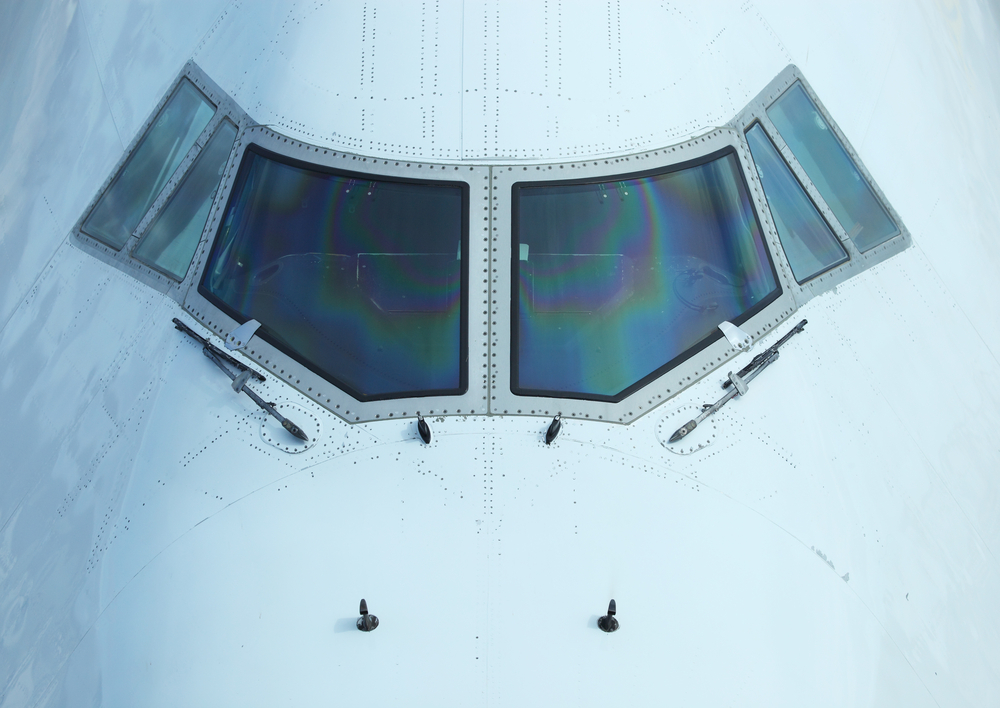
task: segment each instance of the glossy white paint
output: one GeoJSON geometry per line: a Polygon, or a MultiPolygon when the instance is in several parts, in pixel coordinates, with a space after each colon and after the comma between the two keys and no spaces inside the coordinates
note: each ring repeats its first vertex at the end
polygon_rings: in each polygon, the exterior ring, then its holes
{"type": "Polygon", "coordinates": [[[1000,392],[997,216],[1000,212],[1000,14],[994,2],[862,2],[568,3],[315,3],[268,7],[242,2],[51,2],[8,4],[0,12],[0,401],[0,705],[604,704],[993,706],[1000,702],[1000,506],[1000,392]],[[255,118],[297,138],[365,154],[483,162],[614,154],[667,145],[727,121],[791,60],[799,65],[913,234],[914,247],[816,298],[797,313],[810,323],[749,392],[715,418],[713,445],[686,457],[665,450],[657,434],[718,393],[715,374],[627,427],[569,420],[551,448],[541,442],[548,418],[454,417],[430,420],[435,442],[421,446],[411,420],[349,426],[277,382],[266,393],[314,412],[324,432],[316,447],[292,456],[263,443],[259,415],[169,323],[179,305],[71,245],[67,233],[184,62],[191,57],[255,118]],[[370,636],[352,629],[361,596],[382,622],[370,636]],[[622,629],[607,637],[594,624],[614,596],[622,629]]]}

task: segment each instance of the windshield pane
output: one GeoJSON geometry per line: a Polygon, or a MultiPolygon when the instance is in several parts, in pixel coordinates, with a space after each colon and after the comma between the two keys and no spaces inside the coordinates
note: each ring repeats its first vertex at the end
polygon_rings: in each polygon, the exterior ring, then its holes
{"type": "Polygon", "coordinates": [[[162,189],[215,113],[215,108],[196,87],[187,80],[183,80],[113,182],[84,223],[81,231],[118,249],[124,245],[162,189]]]}
{"type": "Polygon", "coordinates": [[[801,283],[848,259],[847,253],[774,146],[759,123],[755,123],[745,134],[783,247],[796,280],[801,283]]]}
{"type": "Polygon", "coordinates": [[[201,152],[180,186],[146,232],[133,254],[138,259],[181,280],[186,273],[199,242],[233,145],[237,135],[237,127],[228,121],[223,121],[201,152]]]}
{"type": "Polygon", "coordinates": [[[846,232],[861,251],[869,250],[901,232],[886,212],[843,147],[800,84],[796,83],[767,109],[767,115],[846,232]]]}
{"type": "Polygon", "coordinates": [[[360,400],[431,394],[460,394],[466,385],[462,244],[468,204],[467,190],[462,183],[393,181],[332,173],[250,146],[245,154],[199,291],[240,322],[253,318],[262,323],[260,335],[360,400]]]}
{"type": "Polygon", "coordinates": [[[716,325],[725,320],[740,324],[780,295],[780,288],[733,149],[695,166],[656,175],[605,182],[514,186],[514,330],[515,350],[512,360],[512,390],[516,393],[617,401],[721,336],[716,325]]]}

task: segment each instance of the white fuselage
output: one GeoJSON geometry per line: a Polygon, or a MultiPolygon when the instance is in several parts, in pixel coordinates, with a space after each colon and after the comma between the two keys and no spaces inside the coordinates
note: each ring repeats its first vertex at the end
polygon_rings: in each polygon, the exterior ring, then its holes
{"type": "MultiPolygon", "coordinates": [[[[1000,703],[1000,443],[1000,238],[1000,11],[994,2],[623,2],[609,1],[276,3],[41,0],[0,9],[0,640],[0,707],[83,705],[539,705],[994,706],[1000,703]],[[798,66],[912,235],[912,246],[804,303],[746,352],[621,424],[567,415],[553,444],[543,441],[554,411],[525,399],[520,414],[428,415],[433,440],[423,445],[412,416],[352,423],[276,377],[261,386],[261,395],[296,411],[316,444],[294,455],[271,443],[279,429],[170,324],[174,316],[196,321],[177,299],[80,247],[70,233],[187,61],[191,59],[254,120],[292,141],[381,161],[422,162],[481,170],[609,161],[677,145],[726,124],[790,63],[798,66]],[[686,455],[664,445],[672,432],[721,395],[720,382],[803,317],[810,322],[740,397],[698,427],[702,448],[686,455]],[[609,636],[596,627],[613,597],[621,629],[609,636]],[[371,634],[355,628],[362,597],[380,624],[371,634]]],[[[509,362],[487,304],[471,298],[469,359],[509,362]]],[[[501,253],[471,279],[508,278],[509,253],[501,253]]],[[[503,221],[474,200],[470,215],[478,230],[503,221]]]]}

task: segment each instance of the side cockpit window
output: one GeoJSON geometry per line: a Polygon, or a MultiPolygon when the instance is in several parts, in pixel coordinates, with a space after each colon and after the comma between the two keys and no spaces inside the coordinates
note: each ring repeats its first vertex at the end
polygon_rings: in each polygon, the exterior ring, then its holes
{"type": "Polygon", "coordinates": [[[237,136],[237,127],[227,119],[220,125],[196,159],[180,186],[143,236],[133,254],[136,259],[179,280],[183,278],[189,266],[203,231],[234,143],[237,136]]]}
{"type": "Polygon", "coordinates": [[[779,153],[759,123],[754,123],[746,132],[746,137],[780,241],[796,281],[802,283],[848,260],[848,254],[779,153]]]}
{"type": "Polygon", "coordinates": [[[519,160],[433,162],[388,155],[360,155],[286,135],[256,121],[191,61],[162,97],[74,228],[74,245],[179,302],[185,312],[259,368],[351,423],[420,415],[540,414],[629,423],[735,359],[812,299],[909,247],[911,236],[850,142],[797,68],[789,65],[729,122],[664,148],[549,163],[519,160]]]}
{"type": "Polygon", "coordinates": [[[859,251],[865,252],[900,234],[900,229],[883,206],[800,82],[796,82],[766,109],[766,113],[775,128],[859,251]]]}
{"type": "Polygon", "coordinates": [[[153,203],[215,113],[215,107],[190,81],[182,80],[176,90],[85,221],[82,228],[84,233],[116,249],[122,249],[153,203]]]}

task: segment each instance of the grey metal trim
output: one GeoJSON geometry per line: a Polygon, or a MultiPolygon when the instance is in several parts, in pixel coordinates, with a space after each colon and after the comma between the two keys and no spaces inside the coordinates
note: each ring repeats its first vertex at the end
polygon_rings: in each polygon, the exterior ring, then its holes
{"type": "Polygon", "coordinates": [[[772,303],[740,327],[757,340],[798,309],[791,290],[795,283],[781,250],[745,140],[732,128],[719,128],[679,145],[616,158],[596,159],[561,164],[492,166],[492,189],[499,207],[493,213],[493,242],[490,253],[490,317],[492,325],[490,339],[490,413],[511,415],[560,415],[564,418],[595,419],[618,423],[629,423],[671,398],[740,353],[723,337],[640,390],[617,403],[562,398],[514,395],[511,391],[510,371],[512,286],[509,267],[511,250],[511,189],[516,182],[541,182],[583,178],[587,179],[662,168],[702,157],[728,147],[735,148],[757,212],[761,217],[765,240],[771,252],[783,293],[772,303]]]}
{"type": "Polygon", "coordinates": [[[208,141],[225,120],[235,124],[239,133],[255,123],[194,61],[188,61],[141,127],[116,165],[95,195],[75,225],[71,234],[71,243],[99,259],[121,270],[177,301],[182,302],[188,279],[193,275],[193,264],[184,280],[179,282],[173,277],[132,257],[132,252],[162,209],[167,204],[208,141]],[[214,115],[122,248],[118,250],[82,232],[82,225],[123,167],[179,85],[185,79],[190,81],[217,107],[214,115]]]}
{"type": "MultiPolygon", "coordinates": [[[[753,122],[759,122],[848,253],[848,261],[799,285],[792,277],[790,287],[800,307],[817,295],[832,289],[853,276],[907,249],[913,243],[910,233],[899,216],[865,166],[857,152],[816,94],[797,66],[789,64],[727,125],[738,133],[742,142],[746,144],[745,132],[753,122]],[[765,110],[797,81],[801,84],[850,156],[880,202],[898,226],[902,233],[863,253],[859,251],[804,171],[768,117],[765,110]]],[[[788,265],[784,249],[779,246],[771,255],[788,265]]],[[[775,229],[769,209],[765,209],[770,231],[775,229]]]]}
{"type": "Polygon", "coordinates": [[[233,351],[243,350],[249,343],[261,325],[256,319],[250,319],[237,327],[231,332],[225,340],[225,345],[228,350],[233,351]]]}
{"type": "Polygon", "coordinates": [[[449,415],[479,415],[487,413],[487,380],[477,373],[476,361],[489,357],[488,322],[485,317],[485,304],[489,296],[486,272],[489,266],[490,230],[490,172],[488,167],[398,160],[381,160],[314,146],[282,135],[265,126],[257,125],[242,132],[227,167],[201,241],[184,284],[183,305],[187,311],[223,340],[240,324],[221,311],[197,291],[218,225],[233,186],[244,152],[252,144],[291,158],[326,167],[363,173],[375,177],[399,177],[415,179],[460,181],[469,185],[469,252],[467,260],[469,271],[468,318],[468,390],[462,395],[416,397],[360,402],[325,379],[257,336],[240,352],[257,365],[347,421],[353,423],[392,418],[449,415]],[[477,326],[472,314],[484,311],[482,327],[477,326]]]}

